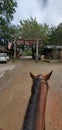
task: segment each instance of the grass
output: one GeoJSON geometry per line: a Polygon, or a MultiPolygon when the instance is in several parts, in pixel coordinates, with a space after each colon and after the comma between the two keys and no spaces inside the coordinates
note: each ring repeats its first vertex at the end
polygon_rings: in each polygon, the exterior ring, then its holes
{"type": "Polygon", "coordinates": [[[18,58],[13,58],[15,57],[11,58],[9,62],[14,63],[20,62],[20,59],[18,58]]]}

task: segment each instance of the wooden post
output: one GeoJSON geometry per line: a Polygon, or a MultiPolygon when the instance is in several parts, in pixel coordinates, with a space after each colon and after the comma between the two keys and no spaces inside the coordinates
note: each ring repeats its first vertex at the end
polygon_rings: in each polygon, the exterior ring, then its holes
{"type": "Polygon", "coordinates": [[[16,58],[16,37],[14,40],[14,58],[16,58]]]}
{"type": "Polygon", "coordinates": [[[37,38],[36,47],[36,61],[38,61],[38,40],[37,38]]]}

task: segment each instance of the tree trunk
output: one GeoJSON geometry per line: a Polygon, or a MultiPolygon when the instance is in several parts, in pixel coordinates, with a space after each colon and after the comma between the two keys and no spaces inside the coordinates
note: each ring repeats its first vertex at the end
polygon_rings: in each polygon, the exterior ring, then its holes
{"type": "Polygon", "coordinates": [[[38,40],[37,38],[36,47],[36,61],[38,61],[38,40]]]}

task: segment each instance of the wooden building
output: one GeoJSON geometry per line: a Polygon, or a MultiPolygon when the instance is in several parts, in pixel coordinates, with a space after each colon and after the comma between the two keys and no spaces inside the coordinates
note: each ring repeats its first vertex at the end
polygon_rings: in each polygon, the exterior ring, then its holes
{"type": "Polygon", "coordinates": [[[43,54],[45,58],[50,59],[62,59],[62,46],[58,46],[48,45],[49,46],[45,46],[42,52],[42,54],[43,54]]]}

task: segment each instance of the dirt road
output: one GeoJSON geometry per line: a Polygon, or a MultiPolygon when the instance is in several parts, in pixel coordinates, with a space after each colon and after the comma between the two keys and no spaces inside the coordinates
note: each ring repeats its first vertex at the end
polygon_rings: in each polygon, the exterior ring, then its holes
{"type": "Polygon", "coordinates": [[[49,79],[49,84],[50,88],[49,89],[47,101],[46,116],[46,130],[62,130],[62,64],[44,63],[36,63],[32,61],[20,61],[20,62],[16,64],[16,66],[13,70],[7,71],[6,72],[3,77],[0,78],[0,111],[0,128],[3,128],[5,130],[21,130],[21,128],[23,121],[24,115],[27,105],[30,95],[30,93],[32,81],[29,75],[29,73],[30,71],[35,74],[37,74],[41,73],[45,74],[53,70],[53,73],[50,80],[49,79]]]}

